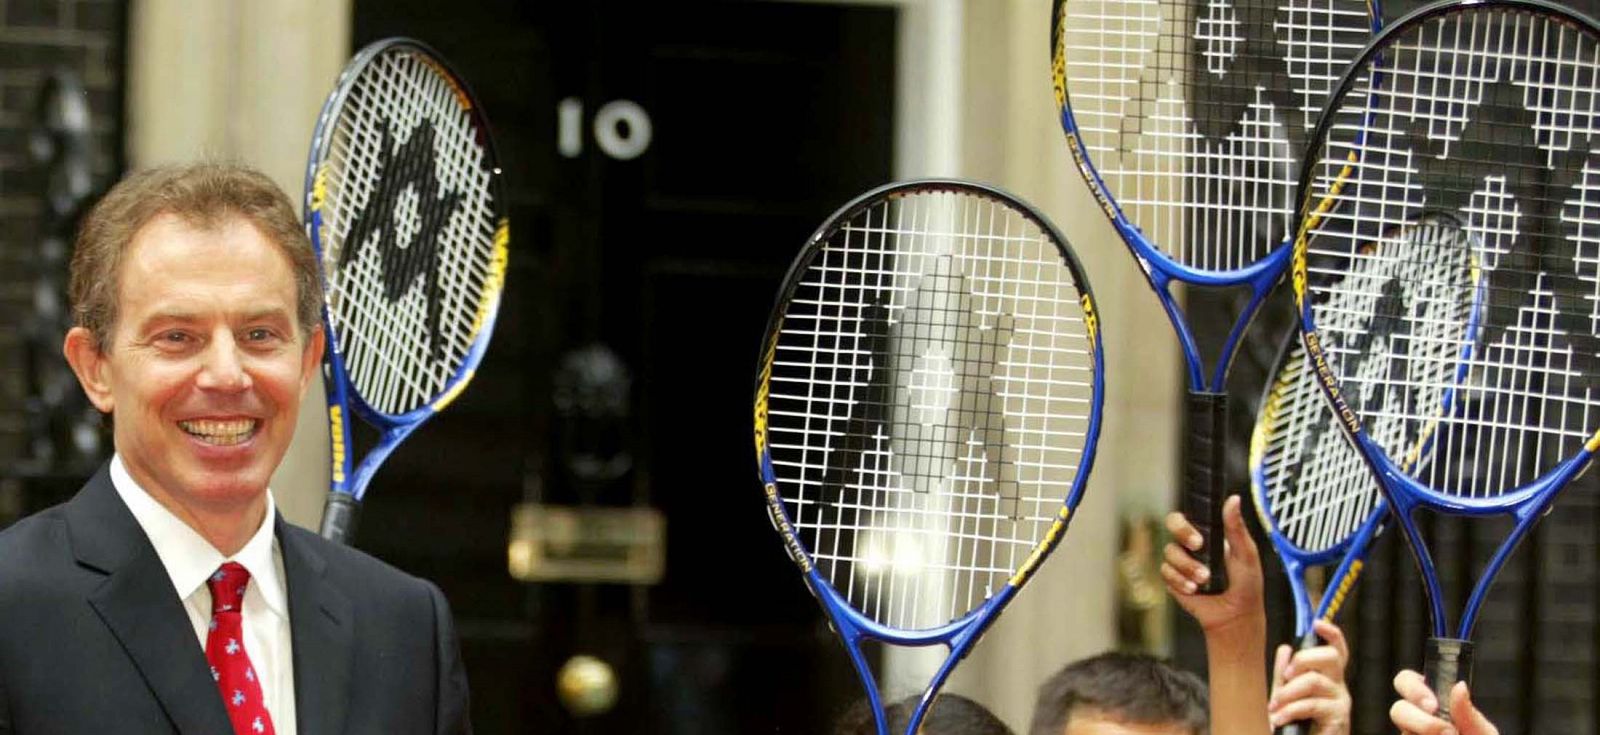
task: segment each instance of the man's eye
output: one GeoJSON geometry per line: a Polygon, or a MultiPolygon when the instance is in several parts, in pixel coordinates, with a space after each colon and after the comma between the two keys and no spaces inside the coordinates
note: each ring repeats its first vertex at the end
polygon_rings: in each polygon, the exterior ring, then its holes
{"type": "Polygon", "coordinates": [[[187,333],[179,331],[169,331],[161,334],[159,338],[161,342],[172,344],[183,344],[192,341],[191,337],[187,333]]]}
{"type": "Polygon", "coordinates": [[[276,334],[273,330],[266,328],[253,328],[246,331],[246,339],[251,342],[264,342],[276,339],[276,334]]]}

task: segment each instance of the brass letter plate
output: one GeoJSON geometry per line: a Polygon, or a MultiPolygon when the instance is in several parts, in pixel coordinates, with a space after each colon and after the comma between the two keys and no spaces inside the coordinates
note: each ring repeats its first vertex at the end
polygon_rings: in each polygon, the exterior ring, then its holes
{"type": "Polygon", "coordinates": [[[645,507],[589,506],[559,506],[521,502],[513,510],[511,535],[508,547],[508,568],[512,577],[524,582],[597,582],[639,584],[656,584],[664,574],[665,519],[657,509],[645,507]]]}

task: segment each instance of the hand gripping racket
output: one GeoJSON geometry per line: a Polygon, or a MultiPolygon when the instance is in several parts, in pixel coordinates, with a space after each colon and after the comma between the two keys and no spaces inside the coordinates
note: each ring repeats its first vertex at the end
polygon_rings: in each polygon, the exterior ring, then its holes
{"type": "Polygon", "coordinates": [[[880,734],[888,734],[882,701],[860,644],[868,638],[903,646],[946,645],[950,650],[909,721],[907,735],[914,733],[945,679],[1060,540],[1083,493],[1094,455],[1102,401],[1102,364],[1093,298],[1081,267],[1059,232],[1028,204],[988,186],[932,179],[891,185],[864,194],[835,213],[809,240],[787,275],[763,341],[754,411],[756,456],[772,522],[843,642],[866,690],[880,734]]]}
{"type": "MultiPolygon", "coordinates": [[[[1311,627],[1316,618],[1334,621],[1361,572],[1372,543],[1383,530],[1390,514],[1361,455],[1351,448],[1322,397],[1297,332],[1285,341],[1259,409],[1250,447],[1251,484],[1263,527],[1284,565],[1295,606],[1295,631],[1301,650],[1323,644],[1311,627]],[[1333,566],[1315,608],[1307,575],[1310,568],[1333,566]]],[[[1343,334],[1359,335],[1361,343],[1405,341],[1408,352],[1444,350],[1425,363],[1436,371],[1418,381],[1426,387],[1417,391],[1376,391],[1365,397],[1365,410],[1380,417],[1408,407],[1405,400],[1434,405],[1439,419],[1452,415],[1459,406],[1459,387],[1466,376],[1468,354],[1459,349],[1477,331],[1472,316],[1459,322],[1449,314],[1432,312],[1446,303],[1425,300],[1410,305],[1398,291],[1391,300],[1368,300],[1341,293],[1331,297],[1325,311],[1343,334]],[[1429,334],[1410,332],[1413,322],[1440,331],[1429,334]],[[1417,319],[1396,318],[1413,312],[1423,316],[1417,319]]],[[[1480,269],[1468,259],[1476,249],[1458,219],[1446,214],[1430,213],[1385,235],[1387,240],[1419,240],[1448,256],[1422,264],[1418,278],[1442,282],[1460,278],[1474,296],[1474,309],[1481,301],[1480,269]]],[[[1396,445],[1410,444],[1403,460],[1408,471],[1422,471],[1433,458],[1437,423],[1408,438],[1399,434],[1408,428],[1400,422],[1377,418],[1373,433],[1396,445]]],[[[1365,344],[1352,345],[1350,372],[1373,379],[1387,368],[1382,361],[1365,362],[1365,344]]],[[[1385,278],[1379,270],[1395,264],[1375,256],[1376,242],[1355,267],[1360,278],[1385,278]]],[[[1309,721],[1281,727],[1279,735],[1303,735],[1310,732],[1309,721]]]]}
{"type": "Polygon", "coordinates": [[[320,530],[325,537],[347,543],[353,533],[357,510],[376,469],[415,428],[449,404],[464,389],[486,351],[498,309],[507,261],[509,231],[497,162],[484,113],[464,83],[435,52],[414,40],[391,38],[364,47],[345,68],[323,108],[314,133],[306,179],[305,222],[323,269],[325,292],[324,314],[328,343],[324,368],[332,436],[332,485],[320,530]],[[382,433],[376,445],[352,472],[350,410],[382,433]]]}
{"type": "Polygon", "coordinates": [[[1473,626],[1488,589],[1511,553],[1565,486],[1588,466],[1600,444],[1596,362],[1600,349],[1600,189],[1600,34],[1591,20],[1562,7],[1533,0],[1491,0],[1460,4],[1432,4],[1408,16],[1375,38],[1339,83],[1311,141],[1301,179],[1292,272],[1306,352],[1339,425],[1370,467],[1417,562],[1433,622],[1424,669],[1446,714],[1450,687],[1470,676],[1473,626]],[[1420,509],[1466,516],[1509,515],[1516,523],[1482,571],[1454,627],[1450,628],[1436,567],[1442,561],[1431,554],[1413,518],[1420,509]],[[1471,237],[1433,240],[1380,235],[1428,210],[1453,212],[1471,237]],[[1340,326],[1339,304],[1390,313],[1405,326],[1388,340],[1340,326]],[[1482,269],[1478,278],[1440,277],[1439,263],[1482,269]],[[1415,449],[1431,434],[1431,462],[1414,462],[1415,449]],[[1437,383],[1464,362],[1460,385],[1437,383]],[[1431,396],[1454,391],[1443,414],[1431,396]]]}
{"type": "Polygon", "coordinates": [[[1227,433],[1226,379],[1234,351],[1265,296],[1280,278],[1288,261],[1287,237],[1298,156],[1337,76],[1368,40],[1381,19],[1374,4],[1361,0],[1055,0],[1051,37],[1054,92],[1070,152],[1106,215],[1140,265],[1175,329],[1187,364],[1187,465],[1179,508],[1205,539],[1199,554],[1212,575],[1198,591],[1211,595],[1227,589],[1220,510],[1228,488],[1225,472],[1227,433]],[[1191,329],[1172,289],[1175,281],[1199,287],[1248,287],[1251,296],[1230,331],[1208,378],[1191,329]]]}

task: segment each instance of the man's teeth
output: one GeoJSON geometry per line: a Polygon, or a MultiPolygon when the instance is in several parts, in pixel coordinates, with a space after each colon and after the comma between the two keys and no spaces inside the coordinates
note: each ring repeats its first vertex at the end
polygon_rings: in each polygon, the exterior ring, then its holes
{"type": "Polygon", "coordinates": [[[177,424],[187,433],[209,443],[217,445],[230,445],[237,444],[249,438],[257,426],[257,421],[252,419],[238,419],[236,420],[197,420],[181,421],[177,424]]]}

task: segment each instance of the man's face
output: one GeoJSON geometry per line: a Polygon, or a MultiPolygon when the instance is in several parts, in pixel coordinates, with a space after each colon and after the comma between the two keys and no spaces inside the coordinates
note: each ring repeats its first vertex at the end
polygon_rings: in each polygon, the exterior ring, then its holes
{"type": "Polygon", "coordinates": [[[1080,708],[1073,711],[1062,735],[1193,735],[1192,731],[1181,723],[1147,724],[1130,723],[1114,718],[1110,714],[1097,710],[1080,708]]]}
{"type": "Polygon", "coordinates": [[[322,334],[301,335],[296,318],[296,287],[288,258],[245,219],[229,218],[213,229],[196,229],[175,215],[163,214],[136,232],[121,266],[118,315],[103,352],[94,348],[92,335],[80,327],[69,333],[64,349],[91,400],[103,412],[114,413],[114,444],[133,478],[164,504],[219,512],[260,498],[292,438],[299,403],[321,359],[322,334]]]}

